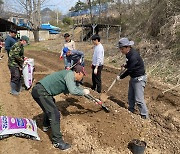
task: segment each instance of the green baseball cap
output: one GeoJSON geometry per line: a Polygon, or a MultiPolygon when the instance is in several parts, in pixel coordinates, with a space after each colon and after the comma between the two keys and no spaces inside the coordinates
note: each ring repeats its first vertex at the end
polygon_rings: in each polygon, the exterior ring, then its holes
{"type": "Polygon", "coordinates": [[[28,37],[24,35],[22,37],[21,35],[21,40],[25,40],[28,45],[29,42],[29,37],[28,37]]]}

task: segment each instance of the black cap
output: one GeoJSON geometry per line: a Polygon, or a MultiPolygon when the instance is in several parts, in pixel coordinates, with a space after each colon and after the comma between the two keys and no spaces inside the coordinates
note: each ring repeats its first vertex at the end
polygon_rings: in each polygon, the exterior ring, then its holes
{"type": "Polygon", "coordinates": [[[12,33],[13,33],[17,34],[17,30],[15,29],[12,29],[8,30],[12,33]]]}
{"type": "Polygon", "coordinates": [[[71,35],[69,33],[65,33],[64,36],[65,37],[69,37],[71,35]]]}

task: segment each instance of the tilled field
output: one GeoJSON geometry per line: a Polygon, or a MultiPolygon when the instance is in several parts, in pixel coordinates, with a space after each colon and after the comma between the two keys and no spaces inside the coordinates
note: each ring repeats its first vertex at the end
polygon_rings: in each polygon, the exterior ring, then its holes
{"type": "MultiPolygon", "coordinates": [[[[61,113],[61,127],[65,141],[66,141],[72,144],[72,148],[65,152],[61,152],[60,150],[53,148],[50,139],[50,130],[47,134],[42,131],[42,111],[31,96],[31,89],[28,91],[23,91],[19,96],[15,97],[9,94],[9,83],[10,77],[7,65],[7,57],[5,56],[0,62],[1,67],[0,74],[1,89],[0,98],[0,103],[4,115],[18,117],[31,118],[37,120],[38,131],[41,141],[36,141],[14,137],[11,137],[0,141],[0,153],[14,154],[18,153],[39,154],[62,153],[77,154],[81,153],[86,154],[126,154],[131,153],[127,147],[128,143],[133,139],[140,139],[147,142],[146,154],[180,154],[180,107],[179,103],[180,96],[167,92],[163,97],[154,97],[161,92],[161,88],[156,88],[155,83],[151,82],[148,82],[145,92],[145,97],[150,114],[150,120],[142,120],[138,114],[138,110],[135,115],[127,111],[127,102],[128,78],[117,83],[108,94],[110,97],[105,104],[110,108],[110,113],[106,113],[97,105],[85,98],[71,95],[64,95],[62,94],[55,97],[57,105],[61,113]]],[[[59,54],[45,51],[38,52],[32,51],[28,51],[25,53],[27,57],[34,58],[35,62],[34,84],[43,77],[55,71],[63,69],[63,61],[59,61],[59,54]]],[[[118,71],[109,67],[105,67],[102,73],[103,90],[107,90],[108,87],[115,78],[118,71]]],[[[84,79],[84,86],[89,87],[91,86],[91,73],[90,62],[86,62],[85,68],[88,75],[84,79]]],[[[99,99],[99,94],[95,92],[91,91],[91,94],[99,99]]]]}

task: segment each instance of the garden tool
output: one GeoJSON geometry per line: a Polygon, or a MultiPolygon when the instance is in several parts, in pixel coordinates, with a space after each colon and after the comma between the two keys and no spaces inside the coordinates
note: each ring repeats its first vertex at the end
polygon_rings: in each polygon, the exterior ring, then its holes
{"type": "Polygon", "coordinates": [[[110,112],[109,108],[104,105],[103,102],[89,94],[83,96],[85,96],[85,97],[100,105],[101,105],[102,108],[105,112],[109,113],[110,112]]]}
{"type": "Polygon", "coordinates": [[[169,89],[168,89],[156,94],[157,95],[152,97],[154,98],[152,99],[157,100],[160,98],[164,97],[164,95],[165,93],[174,89],[180,86],[180,84],[177,84],[177,85],[169,89]]]}
{"type": "MultiPolygon", "coordinates": [[[[111,90],[112,86],[113,87],[117,80],[117,79],[116,77],[110,86],[109,86],[108,90],[100,95],[100,100],[104,102],[108,99],[108,97],[107,92],[111,90]]],[[[122,66],[119,76],[123,74],[127,69],[123,69],[123,68],[122,66]]]]}
{"type": "Polygon", "coordinates": [[[69,69],[70,70],[74,68],[75,66],[79,64],[79,60],[78,62],[72,65],[69,69]]]}

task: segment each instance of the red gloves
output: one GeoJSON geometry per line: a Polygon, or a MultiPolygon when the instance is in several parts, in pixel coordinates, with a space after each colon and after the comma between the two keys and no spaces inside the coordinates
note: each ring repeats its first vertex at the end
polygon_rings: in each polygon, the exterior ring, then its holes
{"type": "Polygon", "coordinates": [[[63,56],[60,56],[59,58],[60,60],[63,59],[63,56]]]}

